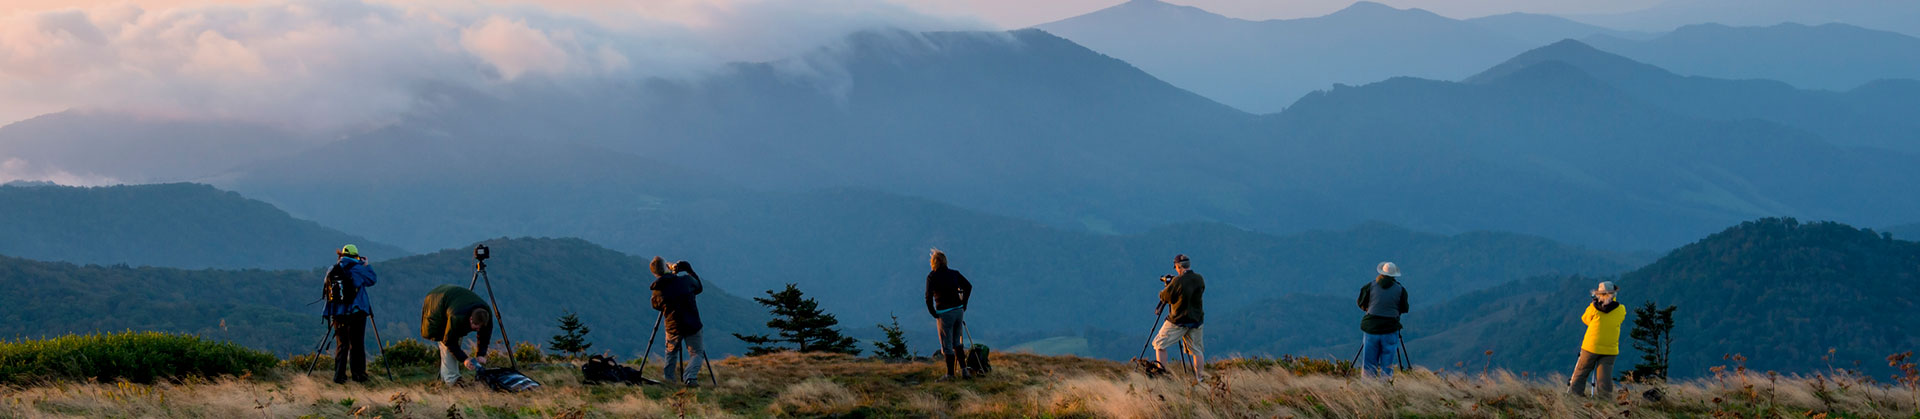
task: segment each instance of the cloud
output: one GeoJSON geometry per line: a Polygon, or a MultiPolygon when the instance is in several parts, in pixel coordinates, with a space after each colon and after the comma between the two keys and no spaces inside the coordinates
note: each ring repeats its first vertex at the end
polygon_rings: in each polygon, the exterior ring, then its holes
{"type": "Polygon", "coordinates": [[[21,159],[15,158],[0,160],[0,184],[4,184],[19,181],[41,181],[70,186],[100,186],[120,184],[125,183],[112,177],[93,175],[80,175],[60,170],[43,168],[21,159]]]}
{"type": "MultiPolygon", "coordinates": [[[[696,76],[731,61],[770,61],[835,42],[853,31],[892,27],[913,30],[985,29],[988,25],[971,20],[932,16],[883,0],[556,0],[544,2],[452,0],[279,0],[196,2],[151,0],[105,4],[90,1],[85,9],[24,10],[0,16],[0,110],[86,108],[133,112],[146,115],[240,119],[297,128],[324,129],[381,124],[416,106],[415,91],[425,85],[454,85],[485,91],[527,79],[554,81],[696,76]]],[[[0,115],[0,121],[13,121],[33,115],[0,115]]]]}

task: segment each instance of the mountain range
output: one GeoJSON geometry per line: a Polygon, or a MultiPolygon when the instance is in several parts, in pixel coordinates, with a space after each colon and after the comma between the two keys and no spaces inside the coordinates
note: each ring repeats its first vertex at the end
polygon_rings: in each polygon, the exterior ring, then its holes
{"type": "Polygon", "coordinates": [[[1509,231],[1624,252],[1671,248],[1741,220],[1785,214],[1877,226],[1912,221],[1894,216],[1920,206],[1913,197],[1887,193],[1920,177],[1911,154],[1875,151],[1872,146],[1900,147],[1911,83],[1882,82],[1841,93],[1798,90],[1784,84],[1682,77],[1579,45],[1560,42],[1522,55],[1462,83],[1403,78],[1309,94],[1283,113],[1252,116],[1175,87],[1127,64],[1037,29],[1002,33],[881,31],[861,33],[841,45],[789,60],[740,64],[708,79],[612,82],[594,89],[557,89],[532,81],[491,94],[442,87],[424,92],[433,105],[391,126],[210,178],[212,183],[279,206],[291,214],[414,249],[445,248],[495,236],[575,234],[656,213],[796,191],[853,188],[927,199],[1058,228],[1101,234],[1135,234],[1178,222],[1217,222],[1268,234],[1343,229],[1374,220],[1429,232],[1509,231]]]}

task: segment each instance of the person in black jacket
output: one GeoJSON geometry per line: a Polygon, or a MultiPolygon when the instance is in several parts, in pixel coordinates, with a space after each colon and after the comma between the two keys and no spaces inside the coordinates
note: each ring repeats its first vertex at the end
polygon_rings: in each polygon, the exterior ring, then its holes
{"type": "MultiPolygon", "coordinates": [[[[954,378],[957,361],[963,363],[965,351],[962,339],[964,314],[972,291],[972,285],[962,274],[948,267],[947,255],[934,248],[930,262],[932,270],[927,276],[925,298],[927,310],[936,321],[936,331],[948,372],[938,380],[946,381],[954,378]]],[[[960,373],[963,378],[971,378],[971,372],[962,367],[960,373]]]]}
{"type": "Polygon", "coordinates": [[[677,379],[687,386],[698,387],[698,374],[705,356],[704,340],[701,332],[703,328],[695,297],[703,292],[703,284],[686,261],[677,262],[674,267],[677,272],[669,272],[664,259],[655,256],[650,264],[650,269],[657,278],[649,287],[652,292],[651,306],[662,313],[665,325],[665,338],[666,360],[662,376],[668,380],[677,379]],[[679,371],[681,360],[687,360],[685,372],[679,371]]]}

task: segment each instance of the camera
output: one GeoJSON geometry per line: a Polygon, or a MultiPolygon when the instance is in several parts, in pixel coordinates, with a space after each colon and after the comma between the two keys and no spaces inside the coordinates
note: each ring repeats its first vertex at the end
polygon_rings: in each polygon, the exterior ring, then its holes
{"type": "Polygon", "coordinates": [[[1160,281],[1164,283],[1168,283],[1175,278],[1174,276],[1169,274],[1170,275],[1164,275],[1158,279],[1160,280],[1160,281]]]}
{"type": "Polygon", "coordinates": [[[483,244],[475,246],[473,253],[474,258],[478,261],[486,261],[490,256],[490,252],[488,246],[483,244]]]}

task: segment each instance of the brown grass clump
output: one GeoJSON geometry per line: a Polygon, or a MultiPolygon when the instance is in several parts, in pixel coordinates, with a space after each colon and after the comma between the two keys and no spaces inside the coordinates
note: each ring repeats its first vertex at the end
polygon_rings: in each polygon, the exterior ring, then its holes
{"type": "Polygon", "coordinates": [[[150,384],[53,382],[21,387],[0,387],[0,417],[140,417],[163,418],[235,417],[492,418],[521,417],[608,418],[645,417],[753,417],[776,416],[1209,418],[1226,417],[1364,418],[1418,416],[1475,417],[1766,417],[1771,416],[1910,417],[1920,411],[1911,388],[1847,374],[1799,376],[1726,370],[1711,378],[1653,386],[1624,383],[1615,394],[1596,399],[1566,395],[1563,376],[1521,377],[1502,372],[1440,373],[1419,369],[1398,374],[1392,383],[1327,373],[1320,363],[1235,359],[1209,365],[1212,379],[1199,385],[1177,379],[1150,379],[1116,362],[1073,357],[995,354],[995,373],[970,381],[934,382],[945,367],[928,363],[892,363],[835,355],[783,353],[757,357],[716,360],[721,383],[698,388],[583,385],[575,365],[526,366],[524,370],[547,386],[537,394],[502,394],[475,388],[449,388],[436,382],[430,370],[405,371],[399,382],[341,386],[288,368],[270,376],[150,384]],[[1642,393],[1656,388],[1665,396],[1657,402],[1641,397],[1642,393]]]}
{"type": "Polygon", "coordinates": [[[854,393],[831,381],[815,378],[788,386],[768,409],[777,414],[828,415],[844,414],[850,412],[859,405],[860,400],[854,393]]]}

